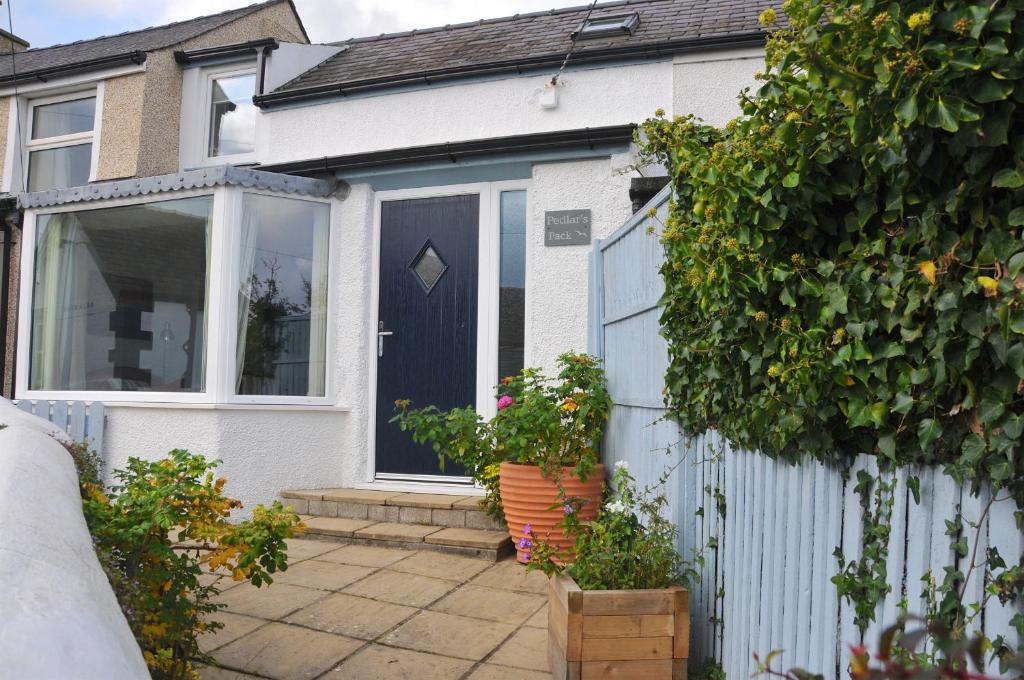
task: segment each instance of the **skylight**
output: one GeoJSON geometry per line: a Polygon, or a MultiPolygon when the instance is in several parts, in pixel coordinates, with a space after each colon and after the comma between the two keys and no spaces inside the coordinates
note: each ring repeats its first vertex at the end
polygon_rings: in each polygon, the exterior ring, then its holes
{"type": "Polygon", "coordinates": [[[572,34],[573,38],[583,39],[631,34],[639,24],[640,20],[638,12],[628,14],[598,17],[594,17],[586,20],[583,25],[572,34]]]}

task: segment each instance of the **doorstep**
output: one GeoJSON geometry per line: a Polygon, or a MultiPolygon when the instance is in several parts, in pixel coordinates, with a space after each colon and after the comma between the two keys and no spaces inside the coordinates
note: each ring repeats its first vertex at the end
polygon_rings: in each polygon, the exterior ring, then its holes
{"type": "Polygon", "coordinates": [[[481,507],[481,497],[409,492],[342,488],[304,490],[285,490],[280,493],[282,502],[300,514],[322,517],[334,517],[362,520],[496,531],[506,531],[505,524],[492,519],[481,507]]]}
{"type": "Polygon", "coordinates": [[[488,516],[480,505],[481,497],[408,492],[342,488],[303,490],[285,490],[280,493],[282,502],[301,515],[307,527],[305,535],[312,538],[424,550],[432,550],[496,560],[512,552],[512,545],[505,525],[488,516]]]}
{"type": "Polygon", "coordinates": [[[496,561],[512,553],[511,539],[506,531],[454,528],[393,522],[376,522],[336,517],[323,517],[303,515],[302,519],[306,526],[302,537],[416,550],[429,550],[475,557],[496,561]]]}

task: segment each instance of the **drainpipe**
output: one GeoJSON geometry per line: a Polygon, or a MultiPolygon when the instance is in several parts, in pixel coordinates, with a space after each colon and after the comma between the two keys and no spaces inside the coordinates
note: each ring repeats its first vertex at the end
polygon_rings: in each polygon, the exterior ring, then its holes
{"type": "MultiPolygon", "coordinates": [[[[10,286],[11,263],[14,245],[17,239],[15,231],[20,231],[22,212],[17,210],[13,210],[6,213],[0,221],[0,393],[12,398],[14,391],[14,379],[12,371],[11,376],[10,392],[6,391],[3,379],[7,372],[8,346],[8,331],[13,320],[9,318],[10,286]]],[[[14,362],[13,351],[10,357],[12,370],[14,362]]]]}

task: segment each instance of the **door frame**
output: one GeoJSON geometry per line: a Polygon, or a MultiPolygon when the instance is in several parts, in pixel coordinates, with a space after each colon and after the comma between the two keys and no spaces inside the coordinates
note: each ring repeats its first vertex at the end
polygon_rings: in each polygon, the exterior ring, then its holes
{"type": "MultiPolygon", "coordinates": [[[[503,181],[446,185],[375,192],[372,221],[370,303],[368,331],[368,410],[367,433],[368,466],[365,486],[391,489],[465,493],[473,490],[475,485],[468,478],[442,475],[426,475],[376,474],[377,349],[377,334],[378,330],[382,204],[386,202],[475,194],[479,196],[479,233],[476,400],[478,413],[487,420],[496,414],[496,403],[493,398],[493,390],[498,380],[498,310],[500,289],[500,194],[504,191],[527,190],[527,235],[526,280],[530,279],[529,255],[530,180],[503,181]]],[[[529,323],[527,314],[525,328],[528,336],[529,323]]],[[[527,310],[529,295],[527,286],[527,310]]]]}

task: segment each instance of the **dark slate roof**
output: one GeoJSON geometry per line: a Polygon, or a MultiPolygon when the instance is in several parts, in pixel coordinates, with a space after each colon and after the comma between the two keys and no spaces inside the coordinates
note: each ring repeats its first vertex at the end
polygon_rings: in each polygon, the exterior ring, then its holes
{"type": "Polygon", "coordinates": [[[273,4],[291,0],[269,0],[253,5],[216,14],[154,27],[108,36],[19,52],[0,56],[0,84],[17,79],[21,81],[30,79],[37,73],[63,69],[72,69],[76,66],[138,53],[143,53],[169,47],[188,40],[273,4]]]}
{"type": "MultiPolygon", "coordinates": [[[[350,40],[340,43],[349,48],[279,88],[265,98],[264,103],[272,103],[283,94],[334,87],[336,91],[349,84],[354,88],[371,83],[397,82],[412,75],[431,74],[442,76],[445,71],[461,71],[466,75],[486,69],[497,72],[499,64],[507,66],[506,70],[556,66],[571,47],[571,34],[580,26],[588,12],[589,5],[567,8],[350,40]]],[[[767,7],[780,5],[779,0],[620,0],[598,4],[591,15],[595,18],[639,12],[640,24],[631,35],[578,40],[573,59],[584,62],[591,56],[607,54],[609,58],[623,58],[628,53],[651,52],[650,48],[688,43],[728,43],[730,38],[756,39],[764,34],[756,18],[767,7]]]]}

